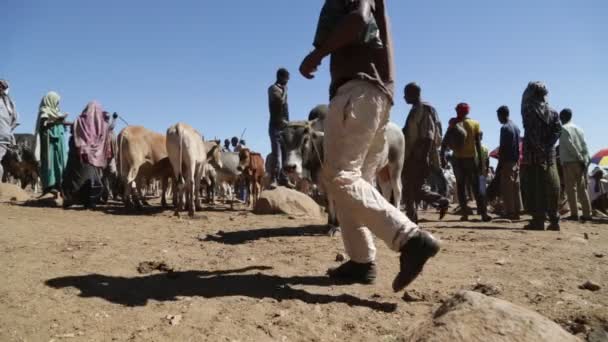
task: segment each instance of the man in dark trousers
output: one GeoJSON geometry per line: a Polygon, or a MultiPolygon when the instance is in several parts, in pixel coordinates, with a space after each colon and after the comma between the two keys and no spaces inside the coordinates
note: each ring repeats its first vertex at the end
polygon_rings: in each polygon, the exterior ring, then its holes
{"type": "Polygon", "coordinates": [[[514,122],[510,120],[510,112],[508,106],[500,106],[497,111],[498,120],[502,125],[500,133],[499,160],[497,168],[497,173],[499,178],[500,192],[504,208],[503,215],[506,219],[519,220],[521,210],[520,173],[519,165],[520,153],[520,131],[518,127],[514,122]]]}
{"type": "Polygon", "coordinates": [[[530,82],[527,87],[522,97],[522,118],[525,131],[523,148],[528,180],[526,181],[527,187],[526,192],[528,208],[533,220],[524,229],[535,230],[545,230],[545,217],[550,219],[549,230],[560,231],[558,208],[560,192],[560,183],[557,166],[555,145],[561,136],[561,126],[557,112],[550,107],[547,101],[548,90],[542,82],[530,82]]]}
{"type": "Polygon", "coordinates": [[[290,76],[289,72],[285,68],[281,68],[277,71],[276,78],[276,82],[268,88],[270,118],[269,123],[269,134],[270,138],[272,155],[275,161],[274,167],[271,171],[271,183],[270,188],[275,188],[279,185],[289,186],[290,185],[285,174],[282,169],[282,163],[284,157],[280,142],[280,135],[281,131],[289,121],[289,112],[288,105],[287,86],[290,76]]]}
{"type": "Polygon", "coordinates": [[[439,151],[442,140],[442,129],[440,120],[434,107],[421,100],[421,88],[415,83],[409,83],[404,90],[406,103],[412,105],[403,131],[406,143],[403,179],[406,209],[407,216],[416,223],[418,222],[417,203],[423,201],[440,210],[440,220],[444,217],[449,207],[449,200],[442,196],[429,190],[424,184],[425,180],[431,175],[432,168],[440,168],[439,151]]]}
{"type": "Polygon", "coordinates": [[[315,49],[303,60],[299,70],[304,77],[311,79],[324,57],[331,55],[331,78],[329,111],[324,123],[325,133],[324,144],[325,158],[323,174],[329,197],[333,199],[341,226],[344,245],[350,260],[338,267],[327,271],[330,277],[343,282],[371,284],[376,280],[376,252],[372,232],[393,250],[400,253],[400,270],[393,282],[393,291],[400,291],[417,278],[428,260],[439,252],[439,242],[430,234],[422,230],[397,208],[393,206],[378,192],[373,183],[377,168],[385,156],[385,129],[393,103],[394,85],[394,67],[392,39],[384,0],[326,0],[321,13],[314,42],[315,49]]]}

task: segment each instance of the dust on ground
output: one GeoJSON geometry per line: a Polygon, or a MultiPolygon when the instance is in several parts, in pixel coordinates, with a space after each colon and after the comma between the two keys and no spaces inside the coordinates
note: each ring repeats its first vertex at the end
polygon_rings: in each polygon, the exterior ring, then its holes
{"type": "Polygon", "coordinates": [[[608,224],[563,223],[562,233],[521,231],[522,223],[461,223],[456,216],[448,216],[444,222],[431,222],[438,218],[435,212],[425,212],[423,225],[443,241],[443,251],[429,263],[423,274],[409,289],[406,295],[392,293],[391,282],[398,269],[398,256],[377,240],[379,277],[376,285],[336,285],[324,276],[326,268],[337,265],[336,255],[344,252],[340,236],[328,237],[323,220],[309,220],[283,216],[257,216],[242,210],[232,211],[221,208],[200,212],[194,219],[174,218],[171,212],[152,206],[139,215],[128,213],[118,205],[102,207],[95,211],[35,208],[0,203],[0,341],[273,341],[402,341],[405,328],[426,317],[450,295],[461,289],[472,289],[528,307],[581,334],[591,326],[608,322],[608,224]],[[596,291],[578,288],[588,280],[601,287],[596,291]]]}

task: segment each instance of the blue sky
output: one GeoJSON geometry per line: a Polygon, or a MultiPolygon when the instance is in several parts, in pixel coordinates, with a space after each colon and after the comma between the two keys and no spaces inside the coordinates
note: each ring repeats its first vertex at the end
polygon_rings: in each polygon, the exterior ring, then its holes
{"type": "MultiPolygon", "coordinates": [[[[327,102],[329,80],[326,60],[314,81],[305,80],[297,72],[300,61],[310,49],[322,0],[206,1],[107,0],[103,1],[61,0],[2,0],[3,40],[0,61],[0,77],[11,81],[11,93],[21,115],[21,132],[32,132],[40,98],[51,89],[62,94],[62,109],[75,117],[91,99],[98,99],[108,111],[117,111],[131,124],[139,124],[161,133],[178,120],[196,126],[207,138],[237,136],[246,128],[245,139],[253,149],[268,153],[267,122],[267,87],[273,82],[276,68],[282,65],[293,72],[289,95],[292,119],[303,119],[315,104],[327,102]]],[[[462,100],[471,104],[473,118],[480,120],[487,146],[497,145],[499,127],[495,115],[496,108],[503,104],[510,105],[514,119],[519,123],[521,94],[529,80],[544,80],[550,91],[550,102],[558,110],[567,106],[574,110],[575,121],[585,129],[592,151],[608,146],[605,123],[608,83],[608,1],[519,0],[503,1],[460,0],[428,1],[387,0],[393,25],[398,89],[391,119],[402,127],[408,110],[402,99],[402,87],[414,79],[423,86],[423,97],[435,105],[445,122],[453,115],[455,105],[462,100]]]]}

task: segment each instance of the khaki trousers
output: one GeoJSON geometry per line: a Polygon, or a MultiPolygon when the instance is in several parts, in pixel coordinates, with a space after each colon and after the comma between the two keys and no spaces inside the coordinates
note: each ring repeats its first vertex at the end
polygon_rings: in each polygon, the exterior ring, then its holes
{"type": "Polygon", "coordinates": [[[586,174],[586,171],[582,163],[575,162],[573,163],[565,163],[562,165],[563,169],[566,194],[568,199],[571,215],[578,216],[578,202],[580,201],[582,208],[584,217],[592,217],[590,199],[587,191],[588,185],[586,174]]]}
{"type": "Polygon", "coordinates": [[[391,105],[388,96],[376,86],[367,81],[355,80],[343,85],[331,101],[328,115],[325,121],[325,130],[324,147],[325,151],[324,178],[329,197],[334,200],[337,214],[342,230],[342,237],[346,251],[352,261],[362,263],[375,261],[376,252],[372,232],[393,250],[397,252],[418,229],[417,225],[413,223],[397,208],[391,205],[374,186],[376,170],[386,157],[385,128],[388,122],[391,105]]]}

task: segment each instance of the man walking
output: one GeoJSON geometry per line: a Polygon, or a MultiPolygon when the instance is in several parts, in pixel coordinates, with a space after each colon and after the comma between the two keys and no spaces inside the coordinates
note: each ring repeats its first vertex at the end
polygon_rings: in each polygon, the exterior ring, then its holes
{"type": "Polygon", "coordinates": [[[533,220],[524,228],[531,230],[544,230],[545,219],[548,215],[550,221],[549,230],[560,231],[558,208],[560,190],[559,179],[556,162],[556,151],[555,144],[560,139],[561,127],[557,112],[550,107],[547,101],[548,90],[542,82],[530,82],[527,87],[522,97],[522,118],[525,131],[523,147],[527,178],[526,183],[528,187],[525,192],[527,197],[527,205],[533,220]]]}
{"type": "Polygon", "coordinates": [[[403,177],[406,208],[407,216],[414,222],[418,224],[417,203],[423,201],[440,210],[440,220],[444,217],[449,207],[449,199],[433,192],[424,184],[431,174],[433,168],[439,168],[439,149],[443,135],[440,121],[435,108],[431,105],[421,100],[421,88],[415,83],[409,83],[404,90],[406,103],[412,105],[403,131],[406,142],[403,177]]]}
{"type": "Polygon", "coordinates": [[[280,135],[281,131],[289,121],[289,116],[287,92],[287,86],[290,75],[286,69],[281,68],[277,71],[276,78],[276,82],[268,88],[270,118],[269,123],[269,133],[271,145],[271,152],[275,162],[274,168],[271,172],[271,183],[270,188],[276,188],[278,184],[283,185],[289,185],[286,176],[282,170],[283,154],[282,148],[280,142],[280,135]]]}
{"type": "MultiPolygon", "coordinates": [[[[13,133],[14,129],[18,126],[18,114],[12,101],[8,94],[9,92],[9,85],[6,80],[0,79],[0,162],[10,146],[15,145],[15,139],[13,133]]],[[[4,172],[2,165],[0,163],[0,179],[2,179],[4,172]]]]}
{"type": "Polygon", "coordinates": [[[589,195],[587,191],[587,169],[590,162],[590,157],[584,135],[583,130],[577,126],[572,121],[572,110],[567,108],[560,112],[560,120],[562,124],[562,130],[560,138],[560,158],[563,169],[566,192],[570,208],[570,215],[569,220],[578,221],[578,201],[580,201],[583,211],[582,221],[592,221],[591,205],[589,195]]]}
{"type": "Polygon", "coordinates": [[[324,57],[331,55],[331,79],[329,112],[326,119],[324,144],[325,158],[323,170],[325,183],[330,196],[334,200],[339,220],[342,226],[342,235],[346,251],[351,259],[339,267],[328,271],[330,277],[344,281],[370,284],[376,280],[376,252],[371,231],[392,249],[400,252],[400,270],[393,282],[393,290],[398,291],[409,285],[421,272],[425,263],[440,251],[439,243],[427,232],[423,231],[383,197],[372,184],[376,171],[383,156],[386,142],[384,133],[393,101],[394,85],[394,71],[391,34],[384,0],[327,0],[321,12],[314,43],[315,49],[301,62],[300,73],[310,80],[324,57]]]}
{"type": "Polygon", "coordinates": [[[502,125],[500,133],[500,140],[497,173],[497,177],[499,177],[499,186],[504,208],[503,215],[506,219],[516,220],[520,220],[521,205],[519,160],[520,158],[520,131],[518,127],[514,122],[510,120],[510,109],[506,106],[500,106],[497,111],[498,120],[502,125]]]}
{"type": "Polygon", "coordinates": [[[477,206],[477,210],[484,222],[488,222],[492,219],[487,213],[487,207],[485,196],[481,193],[480,180],[484,170],[481,140],[482,134],[479,122],[468,117],[470,110],[468,103],[459,103],[455,109],[457,113],[457,117],[450,120],[450,128],[455,130],[458,125],[464,132],[464,141],[462,145],[453,149],[453,161],[454,171],[457,182],[457,190],[460,207],[462,212],[461,221],[468,221],[471,211],[468,205],[467,189],[472,188],[477,206]]]}

